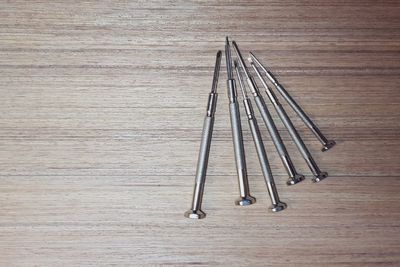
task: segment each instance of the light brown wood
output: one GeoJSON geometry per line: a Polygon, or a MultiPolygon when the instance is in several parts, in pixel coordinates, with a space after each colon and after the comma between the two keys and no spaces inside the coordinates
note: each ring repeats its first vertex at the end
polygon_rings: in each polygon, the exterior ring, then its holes
{"type": "Polygon", "coordinates": [[[400,2],[393,1],[189,1],[0,1],[0,266],[165,266],[400,266],[400,135],[400,41],[400,2]],[[322,169],[330,172],[330,177],[317,185],[310,182],[310,173],[280,122],[278,126],[298,168],[308,177],[307,181],[292,187],[285,186],[286,176],[263,125],[263,135],[282,200],[288,203],[288,209],[278,214],[268,212],[269,201],[247,124],[243,121],[251,189],[258,203],[245,208],[232,205],[238,193],[229,125],[224,68],[220,76],[219,100],[204,202],[206,220],[194,221],[182,217],[190,204],[205,104],[210,87],[216,50],[223,49],[225,34],[235,39],[243,51],[253,50],[259,58],[270,66],[280,80],[326,134],[339,144],[326,154],[319,151],[320,145],[288,107],[289,113],[322,169]]]}

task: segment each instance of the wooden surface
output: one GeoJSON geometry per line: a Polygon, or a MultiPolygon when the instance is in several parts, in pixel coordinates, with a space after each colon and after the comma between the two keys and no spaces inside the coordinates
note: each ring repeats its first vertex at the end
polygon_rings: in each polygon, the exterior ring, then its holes
{"type": "Polygon", "coordinates": [[[259,1],[227,1],[81,1],[0,1],[0,266],[158,266],[400,266],[400,140],[399,136],[400,124],[400,1],[259,1]],[[278,126],[297,166],[309,179],[293,187],[285,187],[286,176],[263,125],[263,134],[281,197],[288,205],[288,210],[278,214],[268,212],[269,201],[247,125],[243,123],[252,193],[258,199],[256,204],[245,208],[232,205],[238,193],[229,126],[224,63],[219,86],[220,95],[204,203],[207,219],[199,221],[184,219],[183,214],[190,204],[198,149],[207,95],[211,84],[215,52],[223,47],[225,34],[236,40],[244,52],[251,49],[270,66],[295,99],[302,105],[326,135],[335,139],[339,144],[327,153],[319,152],[320,145],[297,117],[288,111],[322,169],[330,173],[330,178],[318,184],[310,183],[310,173],[280,122],[278,126]]]}

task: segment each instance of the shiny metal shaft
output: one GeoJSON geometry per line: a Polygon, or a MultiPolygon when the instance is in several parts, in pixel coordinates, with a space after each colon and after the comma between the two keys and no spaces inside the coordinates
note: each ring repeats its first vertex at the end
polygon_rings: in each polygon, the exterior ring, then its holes
{"type": "Polygon", "coordinates": [[[235,202],[235,204],[243,206],[248,205],[255,203],[256,199],[250,195],[249,185],[248,181],[246,163],[245,153],[242,134],[241,120],[240,119],[239,104],[237,100],[237,93],[235,81],[233,77],[232,64],[229,41],[227,36],[226,40],[225,49],[226,64],[228,75],[227,85],[228,89],[229,105],[230,116],[232,135],[235,157],[239,186],[240,197],[235,202]]]}
{"type": "Polygon", "coordinates": [[[209,156],[210,148],[212,137],[214,121],[214,115],[216,110],[217,98],[217,87],[219,75],[222,53],[221,51],[218,51],[216,58],[212,88],[208,98],[207,111],[204,121],[201,142],[198,159],[193,196],[191,207],[191,209],[185,212],[184,216],[188,218],[197,219],[203,219],[206,215],[201,209],[202,199],[203,195],[209,156]]]}
{"type": "Polygon", "coordinates": [[[263,142],[256,118],[255,119],[254,113],[250,99],[247,96],[246,89],[244,84],[236,61],[235,62],[235,69],[238,79],[242,93],[245,110],[251,132],[258,156],[261,168],[266,184],[267,188],[272,204],[270,208],[272,211],[277,212],[282,210],[286,208],[286,204],[280,201],[278,193],[273,176],[271,170],[267,155],[263,142]]]}
{"type": "Polygon", "coordinates": [[[283,107],[273,92],[268,86],[266,82],[257,68],[251,60],[251,65],[261,82],[269,99],[273,105],[281,120],[287,129],[291,137],[314,176],[313,181],[316,182],[320,181],[328,176],[327,172],[322,172],[314,160],[311,154],[304,143],[287,114],[283,107]]]}
{"type": "Polygon", "coordinates": [[[332,147],[337,143],[333,140],[329,140],[324,136],[320,130],[309,117],[293,98],[289,94],[285,89],[276,79],[269,70],[266,69],[256,57],[253,53],[250,52],[250,56],[254,61],[262,70],[270,81],[275,87],[277,90],[292,108],[302,120],[305,124],[317,138],[323,146],[321,150],[326,151],[332,147]]]}
{"type": "Polygon", "coordinates": [[[248,72],[246,64],[236,43],[237,42],[232,41],[236,53],[238,57],[238,60],[243,70],[246,77],[246,81],[249,88],[253,96],[262,118],[267,128],[273,142],[277,151],[286,170],[289,176],[287,183],[288,185],[292,185],[304,180],[304,176],[298,173],[289,155],[280,135],[269,111],[262,96],[260,94],[257,86],[249,72],[248,72]]]}

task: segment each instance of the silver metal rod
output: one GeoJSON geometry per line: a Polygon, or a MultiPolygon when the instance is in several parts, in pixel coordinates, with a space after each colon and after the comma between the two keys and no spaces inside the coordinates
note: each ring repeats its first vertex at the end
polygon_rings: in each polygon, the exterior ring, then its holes
{"type": "Polygon", "coordinates": [[[222,54],[219,50],[216,56],[216,61],[214,71],[213,82],[211,91],[209,95],[207,106],[207,112],[204,121],[201,142],[198,159],[193,196],[191,207],[184,215],[185,217],[193,219],[203,219],[206,215],[201,209],[203,195],[209,156],[210,148],[212,137],[214,121],[214,117],[216,109],[217,97],[217,87],[219,75],[222,54]]]}
{"type": "Polygon", "coordinates": [[[231,125],[233,143],[235,156],[236,166],[238,177],[240,197],[235,201],[235,204],[243,206],[250,205],[256,202],[256,199],[250,195],[249,185],[248,181],[246,163],[244,146],[243,142],[242,131],[239,108],[239,104],[237,100],[237,93],[235,81],[233,77],[232,64],[229,41],[227,36],[225,47],[225,54],[227,65],[228,78],[227,82],[229,102],[229,106],[231,125]]]}
{"type": "Polygon", "coordinates": [[[269,70],[264,66],[260,62],[253,53],[250,52],[250,56],[254,61],[263,71],[267,77],[275,87],[277,90],[292,108],[295,111],[305,124],[317,138],[323,146],[321,150],[326,151],[335,145],[337,143],[333,140],[328,140],[314,123],[304,111],[277,80],[269,70]]]}
{"type": "Polygon", "coordinates": [[[322,172],[314,160],[311,154],[304,143],[283,107],[278,100],[272,90],[271,91],[266,82],[252,60],[249,59],[252,67],[260,80],[265,89],[267,95],[273,105],[279,116],[281,120],[287,129],[292,139],[296,145],[302,156],[305,160],[308,166],[312,172],[314,176],[313,181],[318,182],[327,177],[329,175],[325,172],[322,172]]]}
{"type": "Polygon", "coordinates": [[[230,46],[229,39],[230,38],[226,37],[225,44],[225,54],[226,64],[228,80],[232,80],[233,78],[232,63],[230,46]]]}
{"type": "Polygon", "coordinates": [[[248,71],[245,63],[236,42],[233,42],[234,47],[240,64],[246,76],[246,81],[248,86],[250,90],[253,95],[254,99],[262,118],[267,128],[273,142],[277,151],[286,170],[289,176],[287,183],[289,185],[293,185],[299,182],[304,180],[304,176],[298,173],[289,155],[280,135],[269,111],[267,107],[263,98],[259,92],[257,85],[248,71]]]}
{"type": "Polygon", "coordinates": [[[270,209],[275,212],[281,211],[287,207],[286,203],[280,201],[279,196],[272,173],[262,138],[257,121],[254,115],[254,113],[250,99],[247,96],[246,89],[244,84],[236,61],[235,60],[234,65],[242,93],[245,110],[251,132],[258,156],[261,168],[266,184],[267,188],[272,204],[270,209]]]}

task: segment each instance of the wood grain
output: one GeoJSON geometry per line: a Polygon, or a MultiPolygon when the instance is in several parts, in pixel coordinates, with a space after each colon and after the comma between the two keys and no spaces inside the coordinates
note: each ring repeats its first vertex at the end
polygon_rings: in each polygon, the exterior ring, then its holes
{"type": "MultiPolygon", "coordinates": [[[[149,1],[0,1],[0,266],[7,266],[278,266],[399,266],[400,258],[400,87],[400,1],[149,1]],[[225,35],[229,35],[238,42],[243,51],[251,50],[273,69],[279,79],[327,135],[338,142],[338,146],[326,153],[319,152],[320,145],[297,117],[288,109],[289,113],[322,169],[330,172],[330,178],[318,184],[311,184],[310,179],[293,187],[285,187],[286,176],[265,129],[263,135],[281,197],[290,207],[280,214],[270,214],[267,209],[269,202],[247,124],[244,129],[251,189],[258,202],[246,209],[232,205],[238,191],[233,160],[225,83],[226,75],[223,63],[219,89],[220,95],[204,202],[207,219],[200,221],[187,220],[182,216],[190,203],[205,104],[211,83],[215,52],[222,48],[225,35]]],[[[310,178],[310,173],[290,139],[282,124],[277,125],[299,169],[310,178]]]]}

